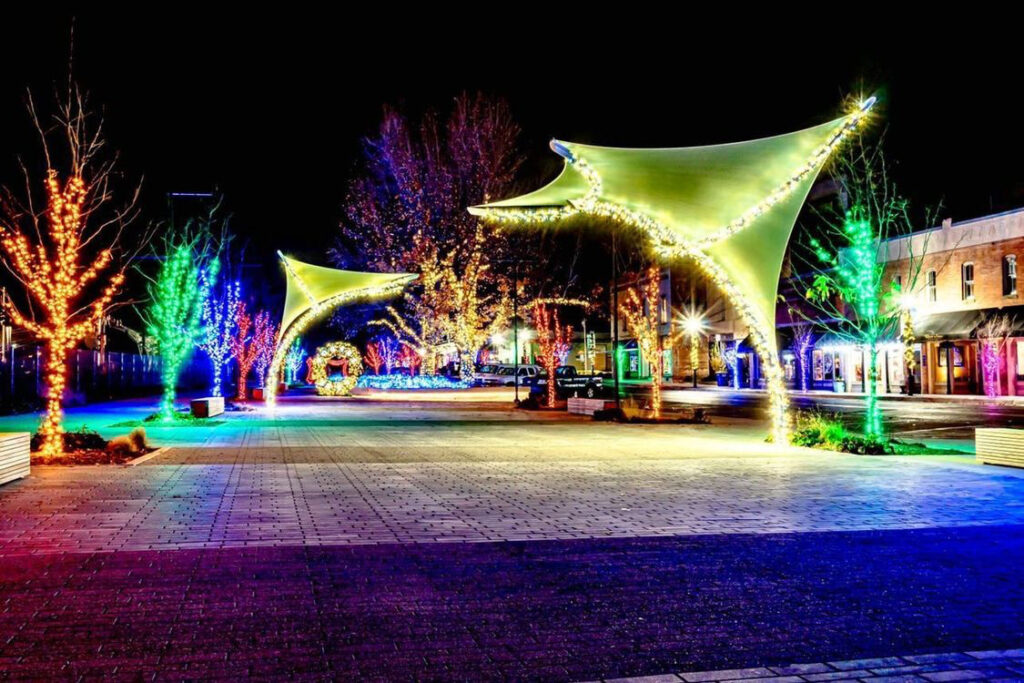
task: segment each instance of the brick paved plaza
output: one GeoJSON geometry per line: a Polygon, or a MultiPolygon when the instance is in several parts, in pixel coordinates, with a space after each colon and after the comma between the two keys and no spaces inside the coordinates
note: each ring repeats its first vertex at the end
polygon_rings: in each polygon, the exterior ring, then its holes
{"type": "MultiPolygon", "coordinates": [[[[173,446],[135,467],[39,467],[31,478],[0,488],[0,676],[236,677],[243,674],[324,677],[597,679],[687,672],[686,681],[776,677],[783,681],[920,675],[925,680],[1024,678],[1021,653],[991,653],[1024,645],[1024,472],[975,465],[969,457],[857,457],[767,446],[760,440],[765,425],[741,420],[696,427],[601,424],[562,415],[517,413],[498,403],[286,401],[275,412],[231,413],[213,427],[150,429],[152,441],[173,446]],[[852,669],[844,661],[884,658],[852,669]]],[[[124,404],[70,417],[112,434],[143,407],[124,404]]],[[[18,428],[18,419],[4,418],[0,429],[18,428]]]]}

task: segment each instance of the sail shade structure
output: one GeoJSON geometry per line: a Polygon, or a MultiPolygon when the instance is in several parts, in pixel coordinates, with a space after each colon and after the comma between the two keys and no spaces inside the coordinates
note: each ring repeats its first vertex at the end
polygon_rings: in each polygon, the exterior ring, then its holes
{"type": "Polygon", "coordinates": [[[546,186],[527,194],[469,209],[473,214],[499,216],[505,210],[552,207],[585,208],[587,201],[605,202],[658,222],[675,244],[698,248],[707,253],[748,296],[763,320],[773,320],[779,273],[793,225],[807,195],[828,155],[817,153],[850,124],[849,116],[798,132],[745,142],[698,147],[638,149],[604,147],[554,140],[551,147],[569,156],[560,175],[546,186]],[[778,191],[785,187],[784,195],[737,230],[726,229],[778,191]],[[591,186],[579,162],[584,160],[598,180],[601,190],[587,198],[591,186]]]}
{"type": "Polygon", "coordinates": [[[379,299],[398,295],[408,283],[416,279],[417,275],[405,273],[373,273],[333,269],[314,265],[286,257],[278,252],[286,274],[286,296],[279,337],[267,376],[273,379],[264,388],[265,401],[272,406],[276,400],[277,384],[276,378],[280,376],[287,350],[304,329],[324,313],[335,307],[360,300],[379,299]]]}
{"type": "Polygon", "coordinates": [[[351,299],[374,298],[374,294],[394,295],[400,292],[400,287],[416,278],[416,274],[400,273],[371,273],[327,268],[310,264],[280,255],[286,274],[286,293],[284,310],[281,322],[281,331],[285,330],[300,316],[312,307],[323,305],[335,297],[346,296],[351,299]]]}
{"type": "Polygon", "coordinates": [[[786,434],[785,387],[774,334],[775,307],[782,262],[795,221],[815,179],[833,151],[859,126],[876,100],[872,96],[848,115],[801,131],[751,141],[696,147],[639,149],[606,147],[552,140],[551,148],[567,160],[557,179],[531,193],[470,208],[470,213],[504,223],[543,223],[583,214],[631,224],[646,232],[660,257],[691,257],[731,301],[751,330],[751,335],[766,367],[773,401],[774,433],[780,438],[786,434]]]}

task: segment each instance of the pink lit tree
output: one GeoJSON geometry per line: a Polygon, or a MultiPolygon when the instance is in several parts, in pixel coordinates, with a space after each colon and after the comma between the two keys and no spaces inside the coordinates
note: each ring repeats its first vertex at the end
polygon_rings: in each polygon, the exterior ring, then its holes
{"type": "Polygon", "coordinates": [[[1001,394],[999,373],[1001,353],[1015,325],[1015,321],[1009,315],[992,315],[987,318],[977,331],[978,338],[981,342],[981,357],[984,380],[985,395],[993,398],[1001,394]]]}

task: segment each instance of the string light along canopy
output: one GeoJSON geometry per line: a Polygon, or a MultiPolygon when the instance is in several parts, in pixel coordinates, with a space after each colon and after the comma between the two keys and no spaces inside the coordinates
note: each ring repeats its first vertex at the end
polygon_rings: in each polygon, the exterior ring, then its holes
{"type": "Polygon", "coordinates": [[[774,328],[777,288],[784,254],[797,216],[816,177],[831,154],[864,122],[876,99],[872,96],[841,118],[797,132],[745,142],[697,147],[637,149],[604,147],[552,140],[550,147],[566,161],[558,178],[534,192],[468,209],[471,213],[496,222],[518,224],[547,224],[582,214],[634,225],[648,235],[656,253],[664,259],[691,258],[714,284],[728,297],[749,329],[764,370],[771,399],[773,435],[777,443],[785,443],[789,435],[784,374],[778,356],[774,328]]]}
{"type": "Polygon", "coordinates": [[[273,406],[276,401],[277,386],[288,350],[296,339],[300,337],[311,324],[328,312],[340,306],[355,302],[393,297],[399,295],[407,284],[416,279],[417,275],[405,273],[375,273],[341,270],[317,266],[286,257],[278,251],[286,274],[286,295],[280,335],[270,367],[268,375],[271,379],[264,390],[266,403],[273,406]]]}

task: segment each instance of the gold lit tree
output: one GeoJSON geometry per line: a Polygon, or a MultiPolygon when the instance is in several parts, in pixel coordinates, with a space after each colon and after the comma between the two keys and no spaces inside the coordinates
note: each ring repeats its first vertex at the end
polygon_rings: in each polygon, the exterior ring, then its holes
{"type": "Polygon", "coordinates": [[[24,303],[18,304],[16,296],[5,298],[3,306],[13,323],[41,340],[46,348],[46,411],[39,429],[42,455],[53,458],[64,454],[62,398],[67,384],[67,359],[76,346],[94,332],[124,281],[124,260],[118,258],[120,233],[136,214],[137,186],[124,205],[115,209],[111,180],[117,155],[106,155],[101,120],[89,115],[85,95],[72,85],[52,118],[41,119],[29,97],[29,114],[41,140],[44,166],[37,172],[22,162],[26,190],[20,195],[4,189],[0,217],[0,243],[4,264],[22,287],[24,303]]]}
{"type": "Polygon", "coordinates": [[[571,326],[562,326],[560,322],[557,309],[553,307],[550,311],[545,303],[536,303],[534,307],[533,319],[537,337],[536,342],[539,348],[538,358],[547,372],[547,407],[551,408],[555,407],[556,393],[556,380],[555,373],[559,360],[564,357],[571,347],[573,330],[571,326]]]}
{"type": "Polygon", "coordinates": [[[651,266],[636,285],[627,289],[625,299],[619,306],[619,311],[623,318],[628,332],[636,340],[640,354],[650,367],[652,376],[651,391],[651,407],[655,418],[660,417],[661,405],[661,387],[663,372],[663,353],[659,329],[659,316],[658,312],[660,272],[657,266],[651,266]]]}
{"type": "Polygon", "coordinates": [[[435,242],[417,236],[414,254],[414,268],[420,275],[416,285],[405,296],[407,310],[412,312],[412,316],[404,316],[392,306],[387,307],[387,317],[372,322],[389,328],[401,343],[411,346],[424,358],[423,371],[431,374],[435,369],[435,349],[449,342],[459,351],[462,378],[466,380],[472,377],[474,356],[494,334],[504,328],[511,316],[511,298],[509,289],[503,281],[496,288],[487,286],[490,267],[487,258],[487,236],[482,226],[478,226],[472,238],[463,244],[442,254],[435,242]]]}

